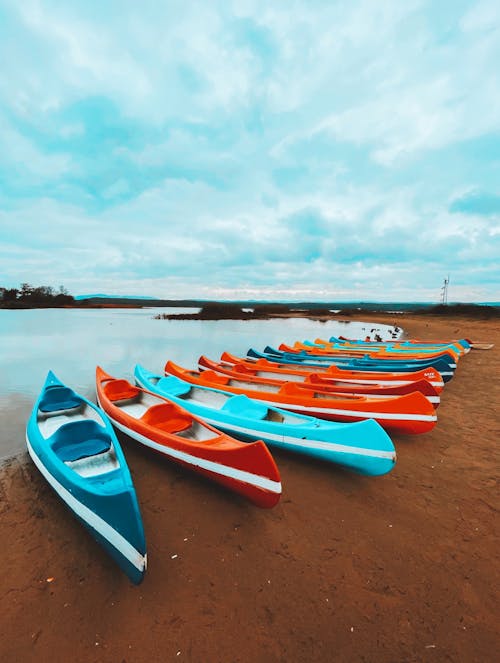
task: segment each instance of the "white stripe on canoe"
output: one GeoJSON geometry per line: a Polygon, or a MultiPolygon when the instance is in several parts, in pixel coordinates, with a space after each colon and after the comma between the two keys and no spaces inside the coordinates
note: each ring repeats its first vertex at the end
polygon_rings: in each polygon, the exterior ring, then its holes
{"type": "MultiPolygon", "coordinates": [[[[411,384],[411,381],[405,380],[386,380],[380,379],[365,380],[356,378],[351,380],[348,379],[338,378],[334,376],[331,376],[332,381],[333,380],[354,384],[373,385],[375,381],[375,383],[379,385],[388,386],[398,386],[411,384]]],[[[444,387],[444,381],[430,381],[425,378],[432,386],[437,387],[444,387]]],[[[324,377],[328,379],[329,375],[326,373],[324,377]]],[[[323,378],[323,373],[321,373],[321,377],[323,378]]]]}
{"type": "MultiPolygon", "coordinates": [[[[338,378],[332,374],[331,379],[349,382],[369,385],[373,385],[374,382],[381,385],[386,386],[394,386],[407,385],[411,383],[411,381],[405,380],[399,380],[369,379],[365,379],[357,378],[352,380],[340,378],[338,378]]],[[[444,387],[444,381],[430,381],[425,378],[432,386],[437,387],[444,387]]],[[[325,378],[329,378],[329,374],[325,372],[325,378]]],[[[323,372],[319,375],[323,376],[323,372]]]]}
{"type": "MultiPolygon", "coordinates": [[[[314,362],[323,362],[326,364],[330,363],[336,366],[342,370],[344,364],[349,362],[336,362],[330,358],[314,357],[314,362]]],[[[446,362],[447,368],[451,368],[456,369],[458,365],[454,362],[446,362]]],[[[452,373],[446,373],[436,368],[441,375],[447,375],[452,373]]],[[[356,370],[356,366],[347,368],[349,370],[356,370]]],[[[305,362],[309,361],[309,358],[304,359],[305,362]]],[[[274,361],[274,359],[269,359],[270,361],[274,361]]],[[[373,372],[377,372],[375,368],[373,372]]],[[[279,356],[278,358],[278,364],[279,362],[279,356]]],[[[407,362],[408,365],[411,362],[407,362]]],[[[391,372],[396,372],[395,370],[391,372]]]]}
{"type": "MultiPolygon", "coordinates": [[[[245,433],[259,439],[269,440],[295,446],[325,450],[379,458],[395,459],[396,455],[395,451],[387,451],[361,448],[332,442],[300,438],[283,434],[275,434],[271,432],[240,426],[232,423],[222,422],[218,419],[214,419],[205,415],[198,415],[202,416],[203,420],[217,428],[223,428],[234,432],[245,433]]],[[[155,388],[150,384],[140,381],[141,387],[152,390],[155,388]]],[[[168,394],[164,394],[159,391],[155,391],[158,395],[168,398],[168,394]]]]}
{"type": "Polygon", "coordinates": [[[145,570],[147,566],[147,554],[142,555],[135,547],[116,530],[98,515],[78,500],[50,473],[32,447],[26,433],[26,439],[28,451],[34,463],[45,478],[66,504],[81,518],[102,536],[141,572],[145,570]]]}
{"type": "Polygon", "coordinates": [[[228,477],[269,491],[277,494],[281,494],[282,490],[281,482],[277,482],[255,474],[241,470],[205,459],[203,459],[156,442],[125,426],[114,419],[107,413],[113,424],[120,430],[143,444],[164,454],[185,462],[196,467],[198,467],[219,475],[228,477]]]}
{"type": "MultiPolygon", "coordinates": [[[[406,385],[412,382],[411,380],[391,380],[380,378],[367,379],[357,378],[346,378],[329,373],[326,370],[319,373],[322,377],[343,382],[371,385],[375,382],[380,385],[387,386],[395,386],[406,385]]],[[[262,370],[257,371],[257,376],[266,373],[271,373],[278,379],[283,379],[282,374],[276,371],[262,369],[262,370]]],[[[425,378],[433,387],[444,387],[444,381],[432,381],[425,378]]],[[[303,373],[314,373],[312,367],[310,371],[304,369],[303,373]]],[[[226,361],[224,363],[229,363],[233,366],[237,364],[226,361]]],[[[366,371],[367,374],[371,373],[370,371],[366,371]]],[[[444,375],[441,372],[440,375],[444,375]]]]}
{"type": "MultiPolygon", "coordinates": [[[[337,385],[327,380],[315,383],[313,382],[305,382],[301,376],[292,375],[291,380],[288,374],[284,379],[283,375],[275,372],[267,372],[267,377],[274,379],[297,382],[299,387],[311,387],[314,389],[322,389],[325,385],[333,391],[335,391],[337,385]]],[[[348,381],[350,391],[348,393],[357,393],[356,387],[360,386],[361,382],[348,381]]],[[[431,395],[423,394],[432,403],[440,404],[440,397],[437,395],[431,395]]],[[[382,393],[378,395],[380,398],[394,398],[403,394],[391,394],[388,396],[382,393]]],[[[266,377],[265,372],[259,372],[258,377],[266,377]]],[[[382,381],[377,381],[377,385],[383,385],[382,381]]],[[[375,394],[369,393],[368,396],[378,396],[375,394]]],[[[345,389],[345,383],[343,383],[341,388],[345,389]]],[[[347,393],[343,391],[337,393],[347,393]]],[[[337,380],[337,382],[342,382],[341,380],[337,380]]],[[[408,383],[401,383],[406,385],[410,383],[408,383]]]]}
{"type": "MultiPolygon", "coordinates": [[[[314,373],[317,368],[323,369],[322,374],[330,375],[335,380],[337,376],[334,374],[328,374],[328,364],[318,366],[318,365],[303,363],[299,362],[298,365],[299,366],[298,370],[302,370],[306,373],[314,373]]],[[[445,371],[436,369],[441,376],[454,376],[454,371],[445,371]]],[[[390,380],[392,381],[385,381],[392,385],[397,384],[402,384],[408,381],[402,382],[390,380]]],[[[431,382],[432,385],[443,386],[443,381],[438,382],[431,382]]],[[[361,372],[372,373],[380,373],[375,370],[371,371],[367,370],[361,372]]],[[[376,378],[375,381],[381,385],[385,382],[376,378]]],[[[276,363],[280,363],[278,358],[270,358],[269,361],[273,361],[277,360],[276,363]]],[[[333,365],[341,370],[342,370],[342,366],[333,365]]],[[[292,362],[292,365],[297,365],[297,362],[292,362]]],[[[346,370],[351,370],[355,371],[357,369],[354,368],[346,370]]],[[[359,381],[357,377],[355,381],[359,381]]],[[[373,380],[368,381],[373,383],[373,380]]]]}
{"type": "Polygon", "coordinates": [[[395,459],[396,455],[395,451],[387,451],[361,448],[332,442],[313,440],[293,437],[280,434],[275,434],[265,431],[257,431],[253,429],[235,425],[231,423],[227,423],[212,419],[203,417],[205,421],[217,427],[251,435],[258,438],[267,439],[292,445],[307,448],[321,449],[325,450],[379,458],[391,459],[395,459]]]}
{"type": "MultiPolygon", "coordinates": [[[[389,395],[383,394],[373,394],[371,393],[367,394],[363,392],[359,394],[354,388],[351,392],[335,392],[334,387],[330,393],[334,392],[337,396],[341,396],[345,393],[348,394],[352,394],[362,396],[366,396],[370,398],[376,398],[380,400],[389,401],[399,398],[404,394],[393,394],[389,395]]],[[[440,395],[433,395],[421,394],[431,403],[436,404],[440,404],[440,395]]],[[[321,390],[321,386],[317,387],[315,383],[313,389],[317,391],[321,390]]],[[[299,386],[303,386],[301,383],[299,386]]],[[[309,383],[308,386],[312,386],[309,383]]]]}
{"type": "Polygon", "coordinates": [[[327,408],[319,406],[303,406],[299,404],[291,404],[274,401],[267,401],[259,398],[258,401],[266,404],[272,407],[278,407],[284,409],[299,410],[305,412],[317,412],[345,416],[353,416],[364,419],[380,419],[406,421],[437,421],[437,415],[427,415],[415,413],[406,414],[402,413],[384,413],[370,412],[358,410],[351,410],[327,408]]]}

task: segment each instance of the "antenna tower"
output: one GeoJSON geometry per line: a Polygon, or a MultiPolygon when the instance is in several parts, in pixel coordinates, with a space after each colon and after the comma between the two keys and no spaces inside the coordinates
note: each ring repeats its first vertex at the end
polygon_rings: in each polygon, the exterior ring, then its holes
{"type": "Polygon", "coordinates": [[[444,281],[443,285],[441,289],[441,303],[445,305],[447,305],[448,301],[448,293],[449,279],[449,274],[448,277],[444,279],[444,281]]]}

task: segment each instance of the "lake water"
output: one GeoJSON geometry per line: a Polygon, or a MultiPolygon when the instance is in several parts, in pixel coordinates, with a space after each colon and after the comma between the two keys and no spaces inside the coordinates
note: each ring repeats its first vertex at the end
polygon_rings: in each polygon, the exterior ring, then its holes
{"type": "Polygon", "coordinates": [[[91,400],[95,400],[95,367],[99,364],[111,375],[132,380],[134,364],[140,363],[150,370],[161,372],[168,358],[183,366],[196,368],[198,357],[202,354],[216,360],[224,350],[243,357],[251,346],[262,351],[265,345],[277,346],[281,342],[291,344],[297,340],[324,338],[341,334],[354,338],[363,338],[375,327],[383,338],[388,338],[389,327],[353,321],[343,322],[335,321],[321,322],[299,318],[247,321],[155,320],[155,314],[181,312],[188,309],[58,309],[0,310],[0,458],[5,458],[25,449],[25,423],[49,369],[68,385],[91,400]]]}

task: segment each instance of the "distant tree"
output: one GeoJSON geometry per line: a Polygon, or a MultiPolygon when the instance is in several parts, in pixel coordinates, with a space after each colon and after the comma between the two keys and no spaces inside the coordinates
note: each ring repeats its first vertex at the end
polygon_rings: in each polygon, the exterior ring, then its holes
{"type": "Polygon", "coordinates": [[[53,300],[55,296],[53,288],[49,286],[42,286],[34,287],[27,283],[23,283],[21,287],[19,299],[24,302],[37,303],[47,303],[53,300]]]}
{"type": "Polygon", "coordinates": [[[5,288],[3,297],[4,301],[6,301],[10,302],[15,301],[18,299],[19,293],[18,289],[14,288],[11,289],[6,289],[5,288]]]}
{"type": "Polygon", "coordinates": [[[72,296],[68,294],[60,293],[55,296],[54,301],[57,305],[69,305],[74,304],[75,301],[73,296],[72,296]]]}
{"type": "Polygon", "coordinates": [[[22,283],[21,288],[19,294],[19,299],[23,301],[30,299],[33,293],[33,288],[30,284],[26,283],[22,283]]]}
{"type": "Polygon", "coordinates": [[[62,285],[57,292],[50,286],[39,286],[35,287],[28,283],[22,283],[20,289],[16,289],[0,288],[0,299],[5,303],[19,302],[19,304],[26,306],[42,306],[53,305],[58,306],[74,304],[74,299],[62,285]]]}
{"type": "Polygon", "coordinates": [[[54,290],[50,287],[44,286],[40,286],[33,289],[31,295],[32,300],[40,303],[49,302],[54,299],[54,290]]]}

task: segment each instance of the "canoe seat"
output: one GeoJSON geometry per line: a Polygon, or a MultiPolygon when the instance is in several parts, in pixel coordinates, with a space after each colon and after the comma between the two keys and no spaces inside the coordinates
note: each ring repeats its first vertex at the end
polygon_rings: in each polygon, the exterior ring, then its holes
{"type": "Polygon", "coordinates": [[[228,376],[222,375],[212,370],[205,370],[200,373],[202,379],[207,379],[211,382],[223,385],[227,385],[230,379],[228,376]]]}
{"type": "Polygon", "coordinates": [[[268,414],[268,407],[250,398],[243,394],[241,394],[230,398],[220,410],[238,416],[251,419],[257,419],[261,420],[266,418],[268,414]]]}
{"type": "Polygon", "coordinates": [[[234,371],[239,373],[246,374],[255,375],[256,372],[255,369],[245,366],[247,365],[241,364],[235,364],[232,368],[234,371]]]}
{"type": "Polygon", "coordinates": [[[123,379],[117,379],[119,380],[114,380],[108,383],[104,386],[104,392],[111,402],[131,399],[136,397],[139,393],[139,389],[133,386],[127,381],[123,379]]]}
{"type": "Polygon", "coordinates": [[[73,390],[67,387],[52,387],[47,390],[39,405],[39,409],[41,412],[48,413],[75,408],[81,405],[82,401],[73,390]]]}
{"type": "Polygon", "coordinates": [[[305,388],[301,388],[296,382],[286,382],[279,390],[279,394],[294,396],[308,396],[308,392],[305,388]]]}
{"type": "Polygon", "coordinates": [[[139,421],[168,433],[178,433],[187,429],[193,424],[193,418],[187,414],[183,414],[177,407],[172,404],[166,403],[161,403],[152,406],[145,412],[139,421]]]}
{"type": "Polygon", "coordinates": [[[160,391],[163,390],[170,395],[179,397],[188,393],[191,389],[191,385],[178,378],[174,376],[169,376],[167,377],[161,377],[157,382],[156,386],[160,391]]]}
{"type": "Polygon", "coordinates": [[[89,420],[70,422],[60,427],[53,435],[51,441],[52,449],[61,461],[65,462],[69,462],[96,455],[103,453],[109,450],[111,446],[111,442],[109,436],[95,421],[89,420]]]}

